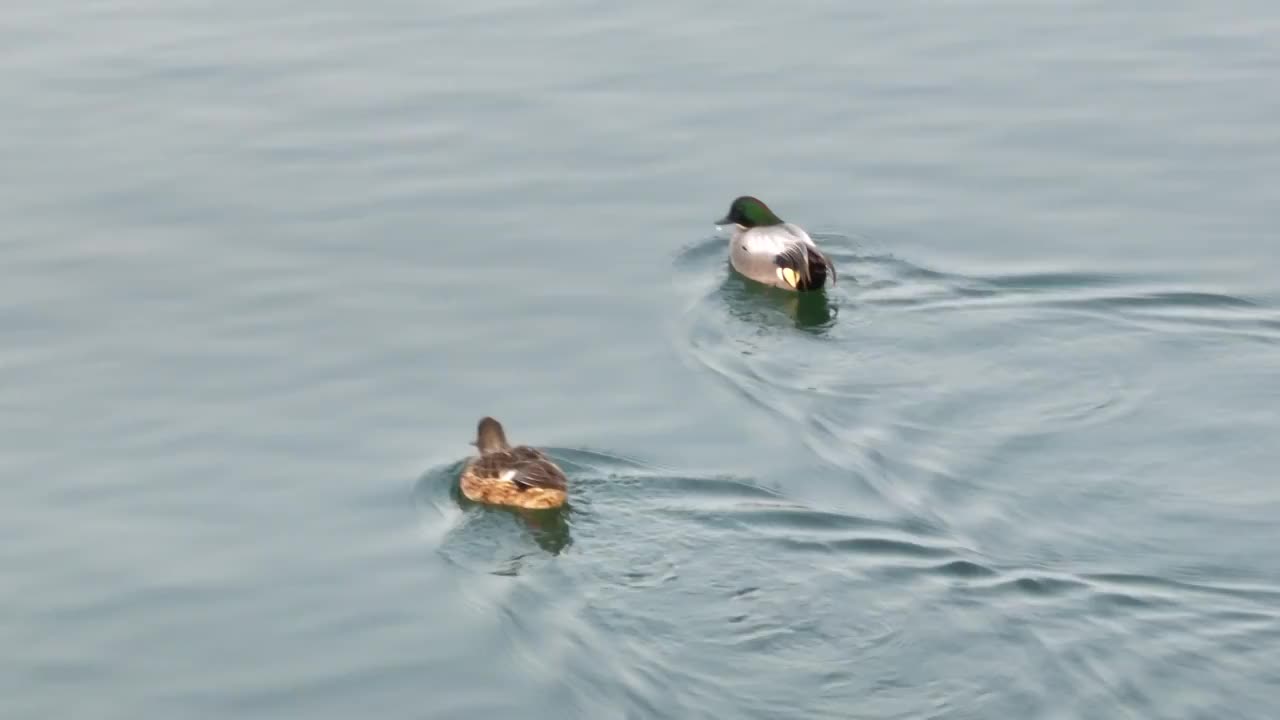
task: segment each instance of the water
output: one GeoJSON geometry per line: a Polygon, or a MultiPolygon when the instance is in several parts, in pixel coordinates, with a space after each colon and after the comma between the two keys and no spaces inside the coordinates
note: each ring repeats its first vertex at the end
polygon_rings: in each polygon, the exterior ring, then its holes
{"type": "Polygon", "coordinates": [[[1280,10],[1268,2],[852,3],[621,6],[587,2],[456,4],[136,2],[18,3],[0,21],[0,213],[0,378],[0,578],[0,717],[9,718],[263,717],[902,718],[1267,718],[1280,698],[1279,373],[1280,94],[1280,10]],[[731,276],[712,224],[744,192],[811,230],[840,266],[841,282],[821,297],[782,296],[731,276]],[[574,483],[572,512],[528,517],[460,504],[452,484],[481,414],[503,418],[513,439],[550,447],[574,483]]]}

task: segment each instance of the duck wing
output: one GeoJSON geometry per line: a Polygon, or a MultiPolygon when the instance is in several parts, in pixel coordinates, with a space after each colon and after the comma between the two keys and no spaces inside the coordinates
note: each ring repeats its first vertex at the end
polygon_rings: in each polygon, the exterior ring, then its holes
{"type": "Polygon", "coordinates": [[[779,274],[785,282],[800,291],[814,290],[823,287],[829,274],[834,285],[836,281],[836,272],[833,263],[813,244],[798,242],[788,247],[774,257],[774,264],[783,271],[779,274]],[[791,273],[784,272],[789,269],[791,273]]]}
{"type": "Polygon", "coordinates": [[[542,488],[562,490],[566,489],[566,479],[562,471],[544,454],[536,449],[520,446],[504,451],[487,453],[477,461],[477,470],[490,477],[498,477],[514,483],[522,488],[542,488]]]}

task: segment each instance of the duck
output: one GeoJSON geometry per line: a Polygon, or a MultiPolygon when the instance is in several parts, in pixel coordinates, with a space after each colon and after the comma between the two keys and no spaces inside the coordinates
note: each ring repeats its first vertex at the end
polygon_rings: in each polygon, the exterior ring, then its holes
{"type": "Polygon", "coordinates": [[[732,226],[733,230],[730,240],[730,261],[733,268],[744,276],[758,282],[786,290],[804,292],[822,289],[828,276],[836,283],[836,270],[833,263],[817,246],[806,231],[797,225],[783,221],[762,201],[752,196],[740,196],[733,201],[727,215],[715,223],[719,226],[732,226]]]}
{"type": "Polygon", "coordinates": [[[527,509],[550,509],[563,507],[567,501],[567,480],[565,474],[545,453],[527,446],[511,446],[508,442],[502,424],[494,418],[486,416],[477,423],[477,439],[473,443],[479,453],[466,461],[459,483],[462,494],[471,501],[484,504],[508,506],[527,509]]]}

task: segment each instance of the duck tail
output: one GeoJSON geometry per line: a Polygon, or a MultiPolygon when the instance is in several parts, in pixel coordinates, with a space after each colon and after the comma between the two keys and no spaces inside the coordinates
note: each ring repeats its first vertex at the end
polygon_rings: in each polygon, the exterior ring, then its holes
{"type": "Polygon", "coordinates": [[[829,275],[833,286],[837,283],[837,274],[834,265],[827,256],[815,247],[808,247],[806,250],[810,272],[810,282],[807,287],[801,288],[807,290],[816,290],[824,287],[829,275]]]}

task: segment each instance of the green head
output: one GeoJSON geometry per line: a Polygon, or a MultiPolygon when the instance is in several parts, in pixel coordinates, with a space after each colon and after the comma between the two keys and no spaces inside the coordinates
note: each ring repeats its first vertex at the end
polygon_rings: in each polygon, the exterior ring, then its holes
{"type": "Polygon", "coordinates": [[[783,221],[760,200],[751,196],[741,196],[734,200],[727,215],[716,223],[720,225],[736,224],[747,228],[782,224],[783,221]]]}

